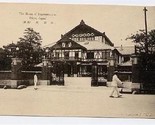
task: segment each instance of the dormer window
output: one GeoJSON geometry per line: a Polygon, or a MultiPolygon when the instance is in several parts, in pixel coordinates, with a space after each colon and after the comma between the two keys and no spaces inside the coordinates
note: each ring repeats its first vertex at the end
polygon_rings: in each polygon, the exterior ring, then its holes
{"type": "Polygon", "coordinates": [[[68,47],[71,47],[72,45],[72,43],[70,41],[68,44],[68,47]]]}
{"type": "Polygon", "coordinates": [[[65,47],[65,43],[62,43],[62,47],[65,47]]]}

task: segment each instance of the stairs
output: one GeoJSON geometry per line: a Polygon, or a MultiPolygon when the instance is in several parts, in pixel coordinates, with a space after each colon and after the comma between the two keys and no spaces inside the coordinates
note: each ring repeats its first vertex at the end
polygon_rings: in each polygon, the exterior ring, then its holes
{"type": "Polygon", "coordinates": [[[78,88],[90,88],[91,86],[91,77],[64,77],[65,82],[65,86],[69,87],[78,88]]]}

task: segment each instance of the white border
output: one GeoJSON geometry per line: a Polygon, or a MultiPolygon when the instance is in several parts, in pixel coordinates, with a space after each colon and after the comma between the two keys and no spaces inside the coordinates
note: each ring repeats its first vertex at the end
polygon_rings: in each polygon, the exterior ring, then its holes
{"type": "MultiPolygon", "coordinates": [[[[84,118],[66,117],[31,117],[13,116],[0,116],[0,124],[5,125],[17,125],[15,124],[22,125],[52,125],[50,124],[57,125],[98,125],[154,125],[155,123],[155,119],[134,119],[116,118],[84,118]]],[[[114,0],[0,0],[0,2],[5,2],[10,3],[8,2],[17,3],[52,3],[71,4],[93,4],[120,5],[127,5],[146,6],[155,6],[155,0],[114,0]]]]}
{"type": "Polygon", "coordinates": [[[155,4],[155,0],[0,0],[0,2],[6,2],[21,3],[57,3],[61,4],[59,3],[64,4],[102,4],[106,5],[104,4],[108,5],[106,4],[111,5],[128,5],[143,6],[154,6],[155,4]]]}

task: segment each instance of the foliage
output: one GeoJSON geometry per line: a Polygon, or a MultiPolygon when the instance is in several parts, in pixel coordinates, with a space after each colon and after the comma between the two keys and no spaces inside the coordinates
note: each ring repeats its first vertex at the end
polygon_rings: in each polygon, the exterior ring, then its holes
{"type": "Polygon", "coordinates": [[[10,70],[11,68],[11,60],[9,57],[8,59],[6,53],[3,48],[0,48],[0,70],[10,70]]]}
{"type": "Polygon", "coordinates": [[[24,32],[24,33],[23,37],[20,37],[18,42],[17,40],[17,44],[13,43],[10,44],[6,46],[3,46],[4,50],[5,51],[8,58],[16,57],[21,58],[22,58],[22,64],[23,64],[25,68],[33,66],[36,64],[40,63],[41,62],[42,54],[42,49],[41,47],[42,39],[39,33],[35,31],[31,28],[27,28],[24,32]]]}
{"type": "Polygon", "coordinates": [[[141,62],[140,64],[142,68],[142,69],[146,70],[150,70],[155,69],[154,65],[155,67],[155,29],[154,29],[150,31],[146,34],[147,33],[143,30],[140,30],[140,33],[137,32],[137,33],[133,35],[133,34],[129,37],[126,39],[131,39],[135,44],[136,42],[136,48],[135,46],[136,51],[136,55],[137,53],[140,57],[140,62],[141,62]]]}
{"type": "Polygon", "coordinates": [[[139,49],[139,53],[145,53],[150,54],[155,53],[155,29],[154,29],[150,31],[146,34],[147,33],[143,30],[140,30],[140,32],[138,32],[135,34],[133,34],[129,37],[126,39],[131,39],[133,42],[137,44],[137,46],[136,44],[138,51],[139,49]]]}

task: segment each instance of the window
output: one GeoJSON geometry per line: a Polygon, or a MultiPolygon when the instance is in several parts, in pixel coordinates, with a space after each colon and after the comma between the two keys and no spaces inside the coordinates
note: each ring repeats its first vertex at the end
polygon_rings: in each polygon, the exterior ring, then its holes
{"type": "Polygon", "coordinates": [[[75,52],[75,59],[78,59],[79,57],[79,52],[75,52]]]}
{"type": "Polygon", "coordinates": [[[69,52],[65,52],[64,55],[65,59],[69,59],[69,52]]]}
{"type": "Polygon", "coordinates": [[[71,47],[72,45],[72,43],[70,41],[68,44],[68,47],[71,47]]]}
{"type": "Polygon", "coordinates": [[[109,59],[110,57],[110,51],[106,51],[106,59],[109,59]]]}
{"type": "Polygon", "coordinates": [[[62,47],[65,47],[65,43],[62,43],[62,47]]]}
{"type": "Polygon", "coordinates": [[[125,56],[124,58],[124,62],[126,62],[130,60],[130,57],[129,56],[125,56]]]}
{"type": "Polygon", "coordinates": [[[102,58],[101,57],[101,53],[97,51],[95,54],[95,58],[98,59],[102,58]]]}
{"type": "Polygon", "coordinates": [[[94,52],[87,52],[87,59],[94,59],[94,52]]]}
{"type": "Polygon", "coordinates": [[[103,60],[104,59],[106,59],[106,54],[104,50],[102,53],[103,60]]]}
{"type": "Polygon", "coordinates": [[[59,58],[59,52],[55,52],[55,57],[58,58],[59,58]]]}
{"type": "Polygon", "coordinates": [[[106,50],[102,52],[102,55],[103,59],[109,59],[110,57],[110,51],[106,51],[106,50]]]}

